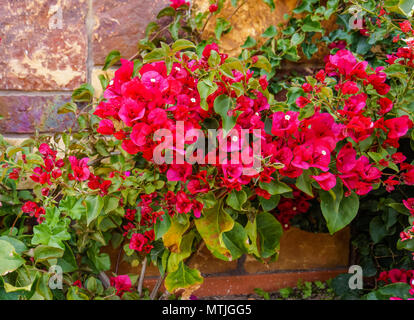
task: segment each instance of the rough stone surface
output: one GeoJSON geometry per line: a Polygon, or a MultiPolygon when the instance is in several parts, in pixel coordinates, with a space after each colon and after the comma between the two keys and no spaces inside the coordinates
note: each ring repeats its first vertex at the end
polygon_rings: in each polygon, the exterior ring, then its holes
{"type": "Polygon", "coordinates": [[[0,89],[7,90],[70,90],[77,87],[86,80],[87,35],[85,25],[87,10],[86,0],[13,0],[0,2],[0,36],[2,40],[0,47],[0,89]]]}
{"type": "Polygon", "coordinates": [[[252,257],[247,257],[244,267],[247,272],[251,273],[262,272],[266,272],[278,270],[302,270],[323,268],[332,269],[347,266],[349,257],[349,245],[350,233],[348,228],[338,232],[332,236],[328,234],[320,233],[321,234],[307,232],[296,228],[292,228],[284,232],[281,239],[280,248],[280,254],[277,261],[266,265],[258,262],[252,257]]]}
{"type": "Polygon", "coordinates": [[[22,95],[10,96],[0,96],[0,115],[4,117],[0,122],[0,132],[7,133],[32,133],[37,130],[40,132],[57,132],[62,131],[68,128],[73,127],[74,119],[72,114],[67,114],[57,115],[58,108],[70,100],[70,95],[64,94],[65,95],[45,96],[26,96],[22,95]]]}
{"type": "Polygon", "coordinates": [[[101,84],[99,78],[100,75],[104,75],[107,79],[112,79],[116,70],[116,68],[111,68],[105,71],[104,71],[100,68],[95,67],[92,72],[91,79],[91,83],[94,89],[94,96],[96,99],[101,97],[103,93],[102,85],[101,84]]]}
{"type": "Polygon", "coordinates": [[[124,58],[129,58],[135,54],[138,41],[144,37],[147,24],[155,19],[158,12],[163,8],[170,4],[170,0],[120,0],[116,1],[110,0],[94,0],[93,3],[95,23],[92,41],[93,41],[93,57],[95,65],[103,65],[106,57],[109,52],[113,50],[119,50],[124,58]]]}
{"type": "MultiPolygon", "coordinates": [[[[224,52],[234,55],[238,55],[241,51],[240,47],[249,35],[257,40],[260,36],[271,24],[276,25],[280,23],[286,22],[283,18],[283,14],[291,12],[296,6],[297,0],[278,0],[275,10],[271,11],[269,7],[262,1],[254,0],[248,0],[248,2],[239,9],[230,19],[233,28],[229,33],[222,36],[220,46],[224,52]]],[[[233,13],[235,9],[228,0],[227,3],[221,12],[210,20],[203,34],[203,38],[207,38],[214,35],[214,30],[217,18],[223,17],[228,19],[233,13]]],[[[208,10],[209,0],[194,0],[194,9],[197,11],[203,11],[208,10]]]]}

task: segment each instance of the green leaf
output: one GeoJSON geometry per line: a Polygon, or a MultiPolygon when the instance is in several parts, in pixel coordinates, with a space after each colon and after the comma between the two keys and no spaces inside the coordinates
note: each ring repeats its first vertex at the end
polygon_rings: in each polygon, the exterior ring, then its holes
{"type": "Polygon", "coordinates": [[[223,243],[229,250],[232,256],[232,260],[238,259],[244,254],[248,252],[249,243],[248,236],[246,231],[239,223],[235,222],[232,230],[223,233],[223,243]]]}
{"type": "Polygon", "coordinates": [[[414,251],[414,239],[410,239],[408,240],[402,241],[399,239],[397,243],[397,249],[401,250],[404,249],[410,251],[414,251]]]}
{"type": "Polygon", "coordinates": [[[171,218],[171,221],[170,226],[167,232],[162,236],[164,245],[166,247],[172,252],[180,252],[180,248],[182,239],[182,235],[186,232],[190,225],[190,223],[187,215],[184,219],[184,223],[179,222],[179,216],[174,216],[176,217],[171,218]]]}
{"type": "Polygon", "coordinates": [[[246,193],[242,190],[239,191],[233,190],[228,196],[226,200],[226,203],[231,207],[237,211],[241,211],[243,210],[242,208],[243,204],[247,201],[247,197],[246,193]]]}
{"type": "Polygon", "coordinates": [[[11,244],[14,248],[17,254],[22,254],[25,250],[26,252],[27,248],[25,244],[21,241],[10,236],[0,236],[0,240],[6,241],[7,242],[11,244]]]}
{"type": "Polygon", "coordinates": [[[225,19],[223,18],[219,18],[216,20],[215,33],[217,40],[221,40],[220,39],[223,33],[230,31],[231,27],[231,23],[225,19]]]}
{"type": "Polygon", "coordinates": [[[262,69],[270,73],[272,71],[272,67],[270,63],[267,58],[261,55],[257,55],[259,56],[256,56],[258,60],[257,61],[254,65],[253,63],[253,67],[257,68],[262,69]]]}
{"type": "Polygon", "coordinates": [[[81,219],[82,215],[86,214],[86,209],[84,205],[82,204],[83,200],[84,199],[80,198],[69,196],[67,196],[61,200],[59,204],[59,209],[63,212],[64,212],[72,218],[72,219],[77,220],[81,219]]]}
{"type": "Polygon", "coordinates": [[[255,46],[257,45],[255,44],[257,44],[255,39],[250,36],[249,35],[245,42],[241,47],[244,48],[251,48],[255,46]]]}
{"type": "Polygon", "coordinates": [[[65,240],[69,240],[71,237],[68,231],[68,228],[70,221],[68,218],[62,218],[60,215],[60,211],[56,208],[48,207],[46,209],[45,220],[41,224],[34,226],[33,231],[32,244],[35,245],[40,244],[59,248],[64,249],[65,247],[63,241],[65,240]]]}
{"type": "Polygon", "coordinates": [[[145,33],[146,37],[149,37],[151,34],[159,29],[159,25],[155,22],[153,21],[151,22],[150,22],[147,26],[145,30],[145,33]]]}
{"type": "Polygon", "coordinates": [[[145,55],[143,61],[144,63],[148,63],[157,61],[161,60],[167,56],[167,54],[164,48],[157,48],[145,55]]]}
{"type": "Polygon", "coordinates": [[[409,284],[400,282],[396,282],[398,283],[393,283],[385,286],[379,289],[378,291],[381,295],[386,296],[389,298],[392,297],[409,298],[412,296],[408,293],[411,288],[409,284]]]}
{"type": "Polygon", "coordinates": [[[405,204],[399,203],[389,203],[386,205],[392,208],[398,212],[405,215],[410,216],[410,211],[403,205],[405,204]]]}
{"type": "Polygon", "coordinates": [[[319,21],[313,21],[311,20],[311,16],[308,15],[304,20],[303,23],[302,28],[301,26],[302,31],[307,32],[323,32],[323,30],[319,21]]]}
{"type": "Polygon", "coordinates": [[[264,212],[257,215],[256,218],[257,232],[260,245],[260,254],[262,258],[268,258],[272,256],[278,252],[281,237],[283,233],[283,229],[281,225],[273,215],[267,212],[264,212]]]}
{"type": "Polygon", "coordinates": [[[218,258],[223,260],[228,261],[232,258],[230,251],[225,247],[222,237],[224,232],[229,231],[234,227],[234,221],[230,215],[225,212],[222,207],[222,203],[221,201],[216,204],[216,206],[210,209],[204,210],[203,215],[201,218],[194,220],[197,229],[201,236],[204,240],[208,249],[218,258]]]}
{"type": "Polygon", "coordinates": [[[65,249],[64,253],[62,257],[58,259],[57,264],[61,267],[63,272],[72,272],[78,270],[78,267],[76,259],[70,246],[66,243],[65,244],[65,249]]]}
{"type": "Polygon", "coordinates": [[[76,104],[72,102],[68,102],[59,108],[57,112],[59,114],[63,114],[72,113],[76,114],[76,113],[78,109],[76,104]]]}
{"type": "Polygon", "coordinates": [[[181,262],[190,256],[192,252],[192,245],[195,238],[195,232],[191,231],[182,237],[182,239],[180,247],[180,252],[172,252],[169,256],[167,266],[167,271],[169,272],[173,272],[177,270],[180,263],[181,262]]]}
{"type": "Polygon", "coordinates": [[[312,181],[309,172],[305,171],[297,178],[296,186],[298,189],[310,196],[313,197],[312,186],[312,181]]]}
{"type": "Polygon", "coordinates": [[[3,276],[17,269],[26,262],[25,261],[25,260],[19,256],[16,252],[14,247],[9,242],[2,240],[0,240],[0,275],[3,276]]]}
{"type": "Polygon", "coordinates": [[[176,10],[170,6],[167,6],[158,13],[157,18],[158,19],[159,19],[166,16],[175,16],[176,12],[176,10]]]}
{"type": "Polygon", "coordinates": [[[72,100],[76,102],[88,102],[92,101],[94,94],[94,89],[91,84],[87,83],[86,84],[82,84],[79,88],[75,89],[72,94],[72,100]]]}
{"type": "Polygon", "coordinates": [[[234,127],[237,121],[237,119],[240,113],[236,112],[235,111],[236,115],[230,116],[228,115],[228,111],[230,111],[233,104],[233,100],[227,95],[224,94],[217,97],[214,102],[214,111],[221,116],[222,120],[223,132],[223,137],[227,136],[227,135],[234,127]]]}
{"type": "Polygon", "coordinates": [[[275,5],[274,0],[263,0],[264,3],[270,7],[270,8],[272,12],[275,8],[275,5]]]}
{"type": "Polygon", "coordinates": [[[160,239],[168,230],[170,228],[171,222],[170,216],[168,214],[164,214],[161,218],[158,218],[156,223],[154,226],[155,240],[160,239]]]}
{"type": "Polygon", "coordinates": [[[265,190],[271,194],[272,195],[278,195],[292,191],[292,189],[286,184],[280,181],[278,181],[272,180],[272,181],[268,183],[260,182],[259,184],[260,188],[265,190]]]}
{"type": "Polygon", "coordinates": [[[354,219],[358,212],[359,206],[359,199],[357,195],[353,193],[348,197],[343,198],[343,189],[341,183],[337,183],[335,187],[328,192],[321,190],[319,191],[321,200],[321,209],[327,223],[328,230],[332,234],[344,228],[354,219]]]}
{"type": "Polygon", "coordinates": [[[292,46],[296,46],[300,44],[304,41],[305,37],[306,36],[302,33],[295,33],[291,38],[290,43],[292,46]]]}
{"type": "Polygon", "coordinates": [[[68,290],[67,295],[67,300],[89,300],[89,298],[79,287],[75,286],[71,286],[68,290]]]}
{"type": "Polygon", "coordinates": [[[36,247],[34,251],[34,258],[36,262],[51,259],[60,258],[64,255],[64,250],[60,248],[43,245],[39,245],[41,246],[36,247]]]}
{"type": "Polygon", "coordinates": [[[191,48],[195,48],[195,45],[191,41],[183,39],[178,39],[180,40],[175,41],[172,47],[173,52],[175,52],[186,49],[191,48]]]}
{"type": "Polygon", "coordinates": [[[218,85],[214,82],[208,79],[206,79],[199,82],[198,81],[197,88],[200,95],[200,99],[201,107],[205,110],[207,111],[209,107],[208,106],[207,102],[206,102],[208,97],[212,94],[218,89],[218,85]]]}
{"type": "Polygon", "coordinates": [[[109,53],[106,58],[102,70],[106,70],[112,66],[120,61],[121,57],[121,55],[119,51],[115,50],[109,53]]]}
{"type": "Polygon", "coordinates": [[[370,222],[369,229],[371,237],[375,244],[380,242],[388,233],[387,229],[383,221],[380,216],[375,216],[370,222]]]}
{"type": "Polygon", "coordinates": [[[168,291],[173,293],[181,289],[192,290],[196,289],[203,283],[203,279],[199,271],[195,269],[191,269],[188,267],[181,261],[176,271],[168,274],[165,280],[165,286],[168,291]]]}
{"type": "Polygon", "coordinates": [[[177,15],[177,16],[173,23],[171,23],[168,29],[169,29],[171,36],[174,39],[172,40],[176,40],[178,39],[178,35],[180,26],[181,15],[177,15]]]}
{"type": "Polygon", "coordinates": [[[317,0],[302,0],[301,4],[296,8],[292,11],[297,14],[301,13],[306,12],[312,13],[313,11],[313,7],[312,5],[317,2],[319,1],[317,0]]]}
{"type": "Polygon", "coordinates": [[[268,212],[276,208],[279,203],[280,199],[280,195],[272,195],[269,200],[262,197],[259,197],[259,201],[263,209],[263,210],[268,212]]]}
{"type": "Polygon", "coordinates": [[[100,214],[104,206],[104,201],[102,197],[98,196],[89,196],[83,201],[86,206],[87,226],[89,226],[91,222],[93,222],[100,214]]]}
{"type": "Polygon", "coordinates": [[[271,38],[276,36],[277,34],[277,28],[273,25],[272,25],[268,27],[261,36],[267,38],[271,38]]]}

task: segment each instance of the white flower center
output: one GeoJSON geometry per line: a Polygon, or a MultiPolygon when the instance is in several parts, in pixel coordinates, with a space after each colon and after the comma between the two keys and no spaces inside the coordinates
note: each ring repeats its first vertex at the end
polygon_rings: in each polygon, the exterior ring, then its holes
{"type": "Polygon", "coordinates": [[[175,69],[178,73],[181,69],[179,67],[175,67],[175,69]]]}
{"type": "Polygon", "coordinates": [[[295,207],[293,207],[292,210],[295,211],[298,209],[295,207]]]}
{"type": "Polygon", "coordinates": [[[156,81],[156,79],[155,78],[151,78],[150,81],[150,82],[155,83],[156,81]]]}
{"type": "Polygon", "coordinates": [[[285,120],[289,121],[290,120],[290,116],[289,115],[285,115],[285,120]]]}
{"type": "Polygon", "coordinates": [[[237,142],[238,141],[238,137],[237,136],[233,136],[232,139],[232,141],[237,142]]]}
{"type": "Polygon", "coordinates": [[[259,116],[259,113],[257,112],[254,114],[257,116],[259,116]]]}
{"type": "Polygon", "coordinates": [[[284,228],[288,228],[288,224],[283,225],[286,227],[284,228]]]}
{"type": "Polygon", "coordinates": [[[195,98],[191,98],[190,100],[193,104],[194,102],[195,104],[196,100],[195,98]]]}
{"type": "Polygon", "coordinates": [[[109,83],[109,85],[113,85],[114,81],[112,79],[109,83]]]}
{"type": "Polygon", "coordinates": [[[325,155],[327,154],[325,150],[322,150],[321,154],[322,152],[322,155],[326,156],[325,155]]]}

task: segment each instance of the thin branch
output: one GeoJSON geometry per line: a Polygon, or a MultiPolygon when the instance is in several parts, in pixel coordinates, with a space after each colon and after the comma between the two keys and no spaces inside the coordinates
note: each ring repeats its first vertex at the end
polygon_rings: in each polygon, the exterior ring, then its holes
{"type": "Polygon", "coordinates": [[[99,273],[98,277],[101,281],[105,289],[107,289],[110,285],[110,281],[107,275],[106,275],[103,271],[99,273]]]}
{"type": "Polygon", "coordinates": [[[165,279],[165,278],[167,274],[168,273],[164,272],[164,275],[159,277],[150,295],[150,300],[154,300],[158,291],[162,284],[165,279]]]}
{"type": "Polygon", "coordinates": [[[138,287],[138,294],[140,298],[142,295],[142,290],[145,274],[147,263],[147,257],[145,257],[143,261],[143,263],[139,280],[138,287]]]}

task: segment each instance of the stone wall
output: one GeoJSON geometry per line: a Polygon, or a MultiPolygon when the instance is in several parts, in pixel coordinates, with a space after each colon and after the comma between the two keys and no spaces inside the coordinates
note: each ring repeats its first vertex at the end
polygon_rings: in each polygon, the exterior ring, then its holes
{"type": "MultiPolygon", "coordinates": [[[[69,115],[57,115],[57,108],[69,100],[73,89],[86,82],[92,83],[96,89],[98,96],[101,92],[98,77],[106,56],[112,50],[119,50],[124,58],[129,58],[134,55],[138,40],[143,37],[144,31],[148,22],[153,20],[159,10],[169,4],[170,0],[8,0],[0,2],[0,115],[5,118],[0,123],[0,132],[10,139],[24,137],[37,130],[41,132],[57,132],[71,126],[72,120],[69,115]]],[[[239,53],[239,47],[247,36],[257,37],[271,24],[276,25],[284,21],[283,14],[291,12],[298,2],[297,0],[279,0],[273,13],[261,0],[250,0],[230,19],[235,29],[229,34],[223,36],[221,46],[223,50],[231,54],[239,53]]],[[[195,10],[204,10],[208,6],[209,0],[192,0],[195,10]]],[[[215,22],[212,18],[206,30],[206,36],[213,31],[215,22]]],[[[234,8],[225,7],[221,15],[228,18],[234,8]]],[[[302,69],[308,67],[303,64],[302,69]]]]}
{"type": "Polygon", "coordinates": [[[0,2],[0,115],[4,117],[0,122],[0,132],[10,140],[24,138],[37,130],[41,132],[57,132],[72,126],[72,118],[67,115],[57,115],[57,107],[70,100],[72,90],[86,82],[94,83],[99,90],[99,82],[93,79],[97,76],[107,54],[112,50],[119,49],[125,59],[134,54],[138,40],[142,37],[147,23],[155,18],[158,11],[170,2],[166,0],[8,0],[0,2]]]}

